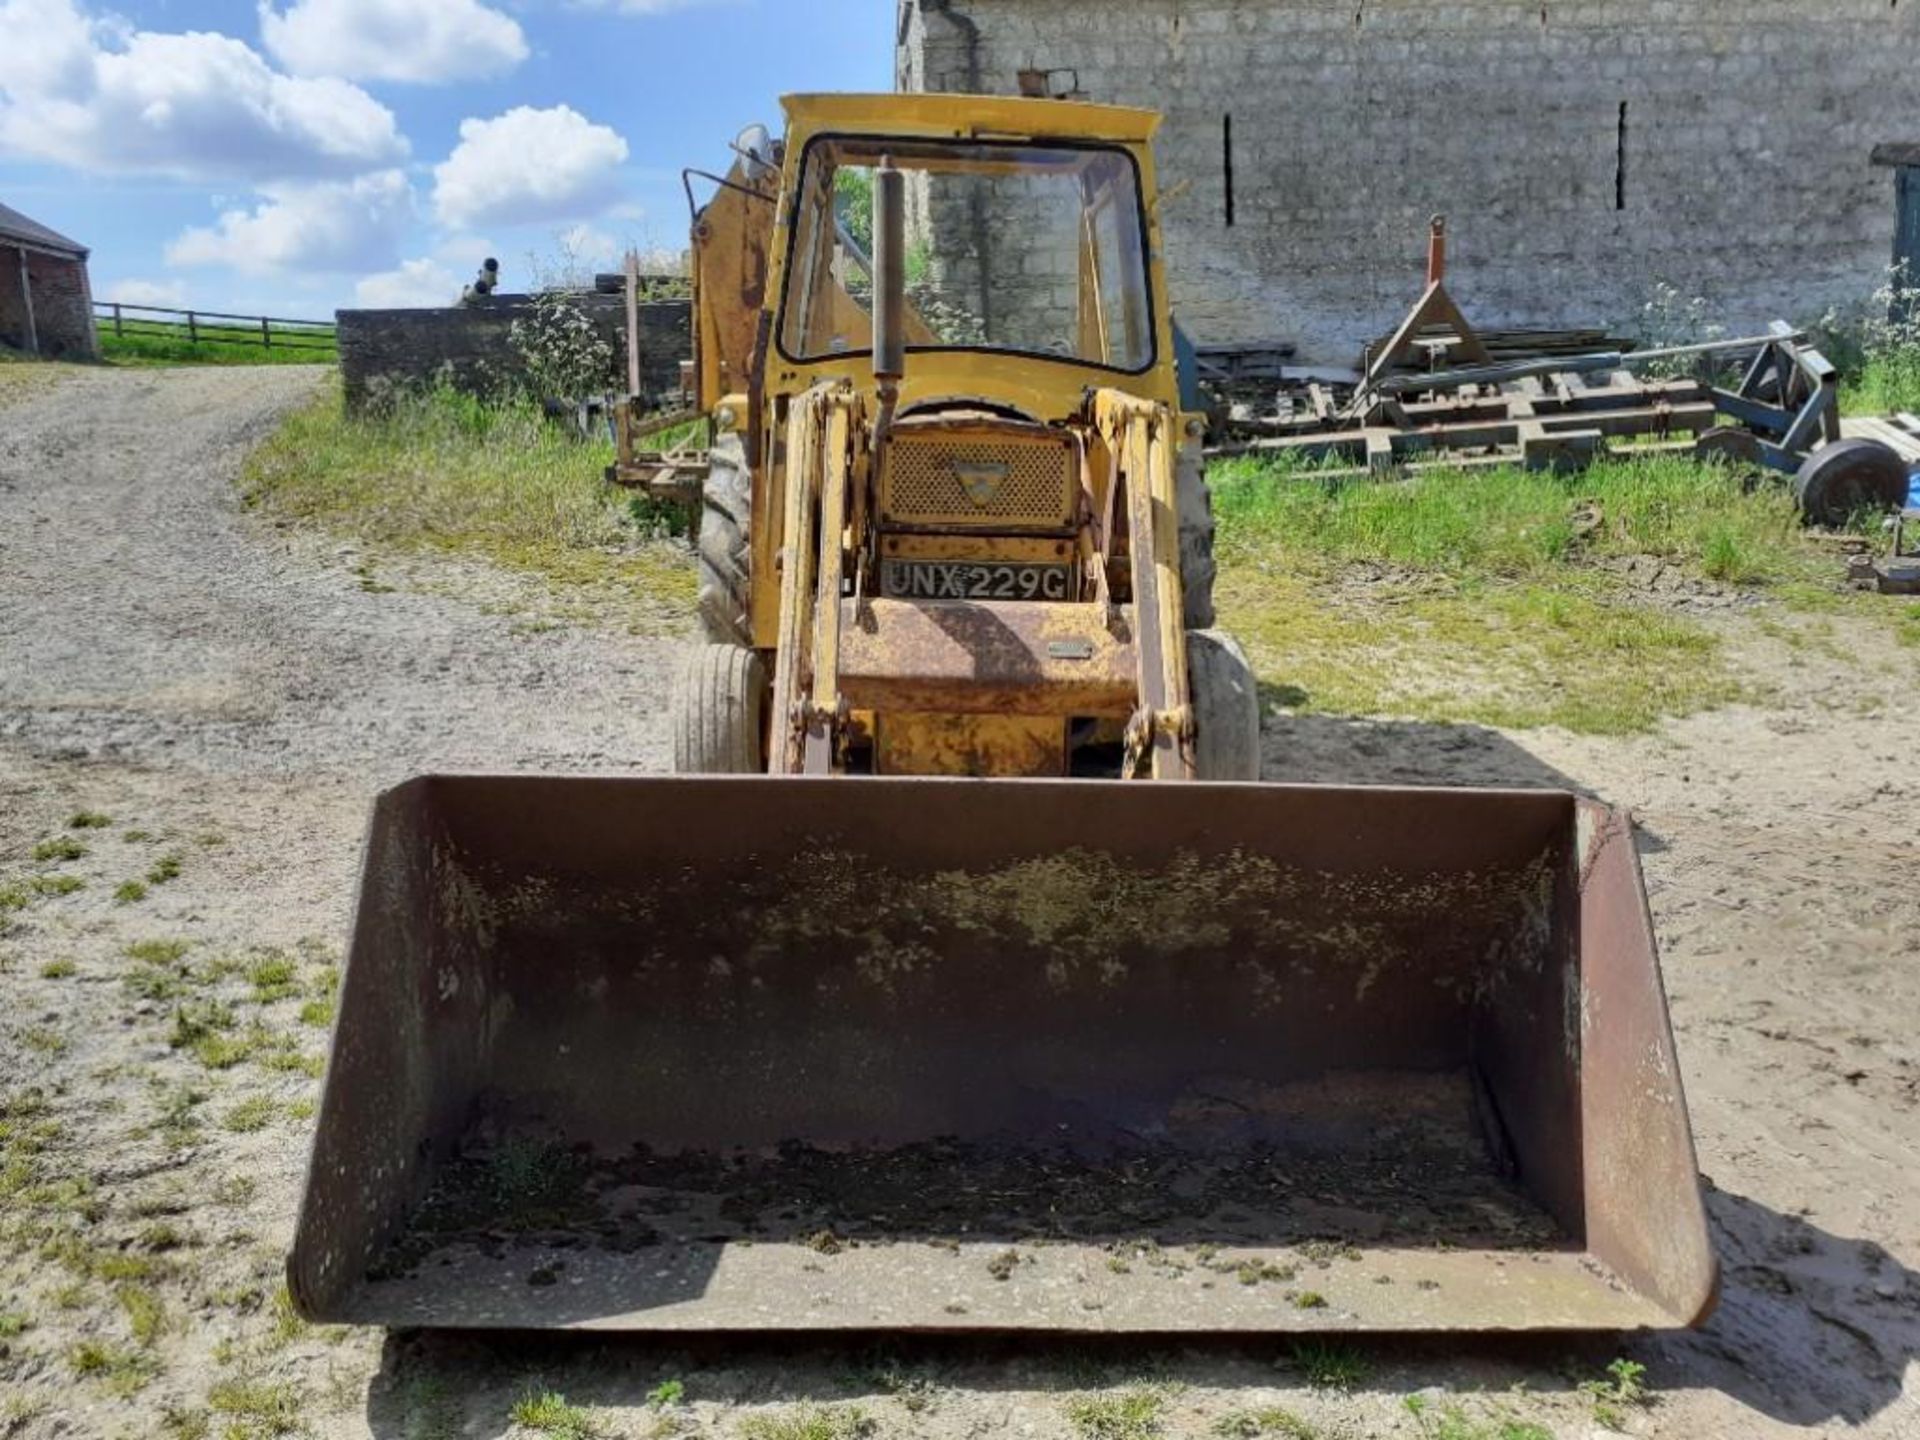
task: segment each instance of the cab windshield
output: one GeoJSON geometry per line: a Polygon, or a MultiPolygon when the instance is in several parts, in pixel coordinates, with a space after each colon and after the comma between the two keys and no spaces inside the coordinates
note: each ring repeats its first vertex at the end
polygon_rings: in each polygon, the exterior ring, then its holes
{"type": "Polygon", "coordinates": [[[779,334],[784,355],[799,362],[871,351],[873,173],[885,155],[907,176],[907,338],[909,350],[963,349],[1019,352],[1138,373],[1155,363],[1155,343],[1138,168],[1127,151],[1110,147],[889,140],[865,137],[815,139],[805,153],[779,334]]]}

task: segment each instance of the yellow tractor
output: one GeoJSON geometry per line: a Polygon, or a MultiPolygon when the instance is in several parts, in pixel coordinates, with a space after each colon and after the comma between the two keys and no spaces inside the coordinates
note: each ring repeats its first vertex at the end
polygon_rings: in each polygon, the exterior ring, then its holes
{"type": "Polygon", "coordinates": [[[1067,102],[966,97],[792,98],[785,144],[752,133],[695,226],[696,391],[714,432],[703,474],[635,449],[645,427],[623,413],[621,471],[697,501],[705,631],[675,697],[676,777],[426,776],[376,802],[289,1286],[300,1314],[319,1321],[512,1329],[945,1331],[1624,1330],[1694,1324],[1712,1307],[1717,1278],[1630,822],[1573,794],[1260,785],[1254,681],[1237,646],[1211,628],[1212,538],[1196,421],[1183,402],[1161,253],[1151,114],[1067,102]]]}
{"type": "Polygon", "coordinates": [[[1184,413],[1157,235],[1150,113],[1015,101],[839,96],[790,99],[783,147],[750,133],[694,232],[699,409],[715,418],[698,528],[701,615],[709,646],[689,659],[674,705],[676,767],[683,772],[1018,776],[1117,775],[1250,780],[1258,777],[1258,708],[1252,674],[1236,644],[1212,630],[1212,521],[1200,460],[1204,420],[1184,413]]]}

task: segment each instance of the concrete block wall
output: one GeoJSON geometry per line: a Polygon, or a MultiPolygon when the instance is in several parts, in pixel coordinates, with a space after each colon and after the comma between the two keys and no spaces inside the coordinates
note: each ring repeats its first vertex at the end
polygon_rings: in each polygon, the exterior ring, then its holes
{"type": "MultiPolygon", "coordinates": [[[[509,336],[513,321],[533,313],[533,300],[523,296],[500,296],[476,306],[397,310],[343,310],[336,313],[343,390],[350,409],[359,407],[383,385],[422,385],[435,383],[443,376],[459,388],[484,395],[519,380],[523,368],[509,336]]],[[[678,390],[680,362],[691,357],[691,305],[687,300],[648,302],[639,306],[643,387],[653,395],[678,390]]],[[[626,351],[624,297],[592,294],[579,296],[578,302],[615,350],[618,368],[623,370],[626,351]]]]}
{"type": "Polygon", "coordinates": [[[1869,164],[1876,144],[1919,138],[1920,2],[1907,0],[1124,0],[900,0],[897,81],[903,89],[1016,93],[1019,69],[1075,68],[1088,98],[1161,109],[1167,118],[1157,149],[1163,187],[1190,182],[1162,214],[1176,311],[1199,340],[1294,339],[1307,357],[1346,363],[1418,298],[1429,215],[1445,211],[1452,225],[1453,290],[1471,319],[1490,325],[1631,324],[1659,281],[1707,299],[1727,325],[1744,330],[1776,316],[1803,319],[1871,294],[1891,261],[1895,219],[1892,173],[1869,164]]]}

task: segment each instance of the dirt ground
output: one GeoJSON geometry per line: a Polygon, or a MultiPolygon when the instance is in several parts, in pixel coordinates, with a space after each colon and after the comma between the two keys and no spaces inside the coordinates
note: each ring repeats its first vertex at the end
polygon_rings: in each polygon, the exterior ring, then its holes
{"type": "Polygon", "coordinates": [[[1858,620],[1799,621],[1761,607],[1700,607],[1770,699],[1624,740],[1446,726],[1276,718],[1265,741],[1271,780],[1571,786],[1635,810],[1725,1288],[1720,1311],[1701,1333],[1652,1339],[1364,1344],[1327,1358],[1289,1345],[939,1341],[689,1344],[312,1330],[289,1315],[280,1288],[361,831],[375,789],[426,769],[659,770],[665,765],[664,684],[677,644],[520,624],[518,584],[478,568],[371,557],[243,514],[232,495],[241,456],[319,377],[281,368],[77,373],[0,393],[0,897],[0,1133],[0,1436],[509,1437],[513,1402],[533,1388],[561,1391],[605,1434],[1115,1436],[1076,1400],[1141,1397],[1168,1434],[1200,1434],[1279,1405],[1322,1436],[1427,1436],[1450,1405],[1472,1425],[1535,1423],[1562,1437],[1600,1433],[1603,1419],[1643,1436],[1920,1435],[1920,859],[1913,828],[1920,811],[1920,657],[1858,620]],[[1653,1401],[1605,1414],[1580,1387],[1619,1355],[1645,1364],[1653,1401]]]}

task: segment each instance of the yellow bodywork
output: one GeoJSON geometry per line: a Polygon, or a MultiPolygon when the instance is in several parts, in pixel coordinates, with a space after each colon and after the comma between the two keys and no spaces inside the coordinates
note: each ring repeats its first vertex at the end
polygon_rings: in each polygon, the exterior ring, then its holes
{"type": "MultiPolygon", "coordinates": [[[[1112,734],[1131,724],[1132,749],[1144,773],[1180,773],[1189,732],[1174,484],[1179,448],[1199,441],[1179,408],[1150,142],[1160,121],[1154,112],[1056,101],[971,96],[805,95],[785,98],[786,142],[778,173],[740,161],[699,217],[694,234],[698,397],[719,434],[737,434],[753,471],[750,619],[753,646],[772,654],[773,694],[769,765],[777,773],[835,769],[849,740],[865,741],[881,774],[1063,774],[1071,719],[1099,721],[1112,734]],[[870,549],[883,558],[1071,564],[1082,595],[1006,621],[1015,640],[934,633],[906,605],[875,594],[872,574],[852,574],[884,499],[871,483],[877,392],[867,354],[796,360],[783,353],[779,332],[805,154],[821,138],[1098,144],[1131,157],[1145,201],[1142,242],[1158,352],[1144,373],[1121,376],[1099,365],[999,350],[919,349],[934,338],[916,314],[906,318],[910,357],[898,395],[900,411],[959,396],[1032,418],[1081,456],[1078,501],[1048,534],[970,534],[958,513],[944,533],[885,534],[870,549]],[[1005,642],[1009,684],[992,685],[979,646],[1005,642]],[[823,603],[848,584],[859,598],[843,607],[823,603]],[[1140,477],[1123,502],[1114,497],[1123,475],[1140,477]],[[1137,557],[1130,537],[1152,537],[1137,557]]],[[[1115,322],[1098,301],[1098,261],[1090,230],[1082,233],[1079,325],[1082,346],[1103,347],[1115,322]]],[[[835,279],[823,302],[853,351],[871,347],[871,321],[835,279]]],[[[1032,440],[1002,427],[1007,445],[1032,440]]]]}

